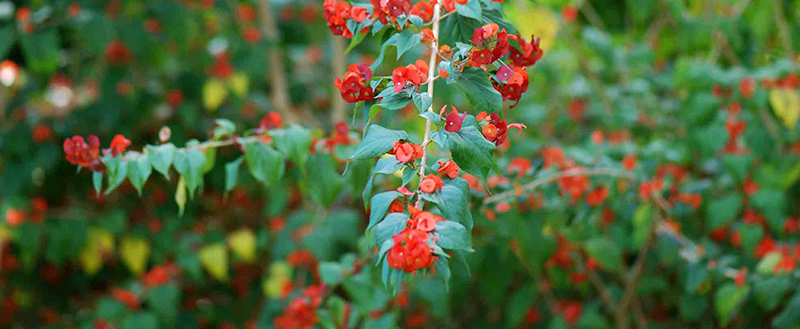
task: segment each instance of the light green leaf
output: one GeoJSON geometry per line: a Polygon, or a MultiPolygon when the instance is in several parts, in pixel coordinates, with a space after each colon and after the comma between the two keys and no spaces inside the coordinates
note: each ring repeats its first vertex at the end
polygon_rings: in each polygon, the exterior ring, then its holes
{"type": "Polygon", "coordinates": [[[154,169],[162,174],[165,178],[169,180],[169,169],[173,162],[176,151],[176,147],[171,143],[167,143],[159,146],[154,146],[148,145],[145,150],[145,154],[147,154],[154,169]]]}
{"type": "Polygon", "coordinates": [[[226,197],[229,192],[235,187],[238,181],[238,177],[239,169],[244,159],[244,156],[240,156],[235,160],[228,163],[225,166],[226,179],[225,184],[225,191],[224,193],[226,197]]]}
{"type": "Polygon", "coordinates": [[[136,189],[140,197],[141,196],[142,188],[146,182],[150,175],[152,171],[152,167],[149,159],[147,155],[142,155],[137,158],[128,160],[128,177],[131,183],[136,189]]]}
{"type": "Polygon", "coordinates": [[[285,164],[280,153],[267,144],[258,141],[246,144],[245,149],[246,150],[245,157],[250,173],[260,182],[268,186],[270,186],[278,182],[283,175],[285,170],[285,164]]]}

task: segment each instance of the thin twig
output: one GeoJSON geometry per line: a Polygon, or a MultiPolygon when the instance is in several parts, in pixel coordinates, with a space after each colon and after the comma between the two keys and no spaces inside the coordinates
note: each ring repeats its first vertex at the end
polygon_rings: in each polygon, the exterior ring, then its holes
{"type": "MultiPolygon", "coordinates": [[[[569,177],[582,175],[587,176],[604,176],[621,177],[630,180],[635,180],[636,178],[632,173],[611,168],[574,168],[562,171],[561,171],[549,176],[540,178],[524,185],[519,191],[522,194],[533,191],[540,186],[552,183],[564,177],[569,177]]],[[[494,195],[484,200],[485,205],[520,195],[516,190],[513,190],[494,195]]]]}
{"type": "MultiPolygon", "coordinates": [[[[439,21],[440,21],[446,18],[454,13],[455,12],[449,12],[445,14],[440,16],[438,20],[439,21]]],[[[433,24],[435,19],[432,19],[432,20],[423,24],[423,27],[432,25],[433,24]]],[[[437,36],[438,36],[438,34],[434,34],[437,36]]]]}
{"type": "MultiPolygon", "coordinates": [[[[439,23],[441,19],[440,14],[441,6],[438,2],[434,7],[433,23],[432,30],[434,38],[431,42],[431,52],[429,60],[429,69],[427,81],[430,81],[427,86],[427,92],[429,97],[431,97],[431,104],[426,111],[433,112],[434,80],[434,75],[436,64],[436,58],[438,53],[437,48],[439,33],[439,23]]],[[[431,124],[430,120],[426,120],[426,128],[422,145],[422,149],[423,153],[421,159],[421,163],[419,172],[420,184],[424,178],[427,156],[427,146],[430,142],[431,124]]],[[[421,196],[418,196],[415,206],[419,208],[421,200],[421,196]]]]}

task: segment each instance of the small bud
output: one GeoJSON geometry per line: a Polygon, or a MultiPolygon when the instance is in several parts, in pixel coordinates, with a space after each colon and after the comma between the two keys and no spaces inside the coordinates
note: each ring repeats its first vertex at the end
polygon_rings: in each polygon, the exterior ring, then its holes
{"type": "Polygon", "coordinates": [[[171,129],[167,126],[163,126],[159,131],[158,135],[161,143],[165,143],[169,141],[171,137],[171,129]]]}

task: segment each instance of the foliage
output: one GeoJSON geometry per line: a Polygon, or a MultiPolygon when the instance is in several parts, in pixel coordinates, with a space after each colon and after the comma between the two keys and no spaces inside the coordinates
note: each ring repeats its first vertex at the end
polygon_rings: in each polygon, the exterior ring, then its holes
{"type": "Polygon", "coordinates": [[[796,55],[800,1],[726,1],[707,6],[704,1],[586,1],[496,2],[488,0],[325,2],[321,6],[300,1],[111,1],[0,2],[0,175],[0,280],[0,324],[5,327],[80,328],[506,328],[797,327],[800,293],[793,288],[797,275],[800,183],[800,78],[796,55]]]}

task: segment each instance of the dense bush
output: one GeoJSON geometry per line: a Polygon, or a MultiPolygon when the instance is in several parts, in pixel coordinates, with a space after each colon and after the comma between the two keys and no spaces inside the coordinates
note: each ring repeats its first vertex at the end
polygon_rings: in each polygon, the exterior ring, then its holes
{"type": "Polygon", "coordinates": [[[370,2],[269,0],[53,1],[0,2],[0,246],[0,326],[12,328],[675,328],[795,328],[800,326],[800,292],[795,291],[800,255],[800,135],[800,78],[795,50],[800,43],[800,0],[714,1],[608,1],[374,0],[370,2]]]}

